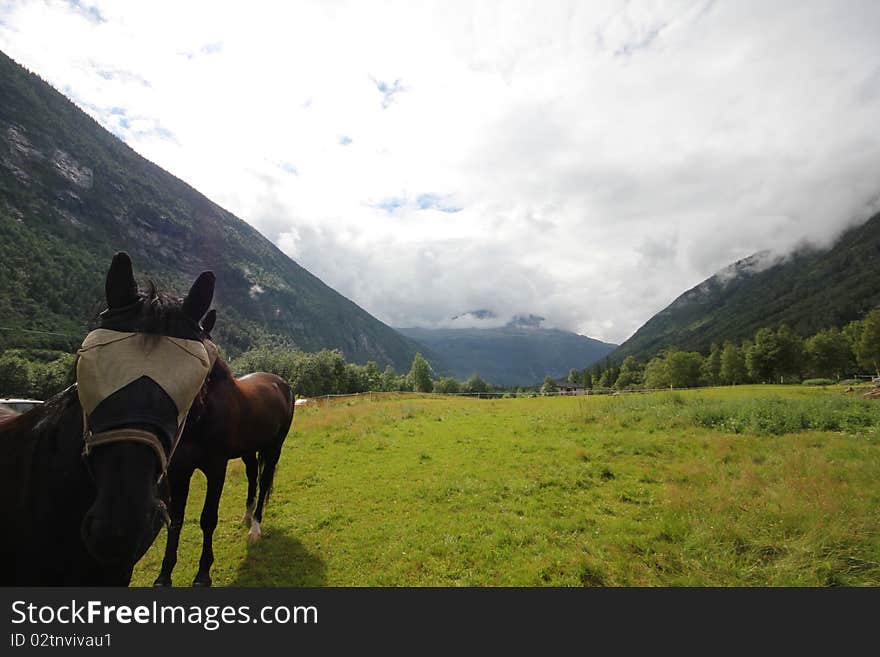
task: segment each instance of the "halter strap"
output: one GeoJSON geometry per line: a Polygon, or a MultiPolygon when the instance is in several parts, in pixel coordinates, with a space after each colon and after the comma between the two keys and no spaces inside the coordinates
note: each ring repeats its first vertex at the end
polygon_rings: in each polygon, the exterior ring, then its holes
{"type": "Polygon", "coordinates": [[[88,430],[84,435],[84,444],[83,455],[88,456],[95,447],[116,442],[136,442],[145,444],[153,449],[159,460],[162,473],[166,472],[168,461],[162,443],[154,434],[143,430],[135,429],[116,429],[95,434],[88,430]]]}
{"type": "Polygon", "coordinates": [[[180,425],[173,441],[170,453],[166,458],[164,446],[158,437],[153,433],[138,429],[116,429],[95,433],[88,429],[87,417],[84,411],[83,416],[83,449],[82,456],[87,457],[95,447],[116,442],[137,442],[149,446],[155,453],[160,462],[161,473],[158,479],[159,484],[166,477],[168,466],[179,443],[186,424],[186,416],[180,425]]]}

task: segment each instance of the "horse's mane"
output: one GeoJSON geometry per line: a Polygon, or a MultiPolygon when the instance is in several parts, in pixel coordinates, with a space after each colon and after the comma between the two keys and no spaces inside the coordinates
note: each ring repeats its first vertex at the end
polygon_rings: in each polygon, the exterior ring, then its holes
{"type": "Polygon", "coordinates": [[[222,358],[218,356],[213,367],[206,381],[206,385],[209,381],[212,382],[233,379],[234,375],[230,366],[222,358]]]}
{"type": "Polygon", "coordinates": [[[189,412],[187,422],[194,424],[200,420],[205,408],[207,398],[211,387],[223,381],[233,380],[235,378],[230,366],[219,355],[216,359],[213,367],[195,398],[189,412]]]}

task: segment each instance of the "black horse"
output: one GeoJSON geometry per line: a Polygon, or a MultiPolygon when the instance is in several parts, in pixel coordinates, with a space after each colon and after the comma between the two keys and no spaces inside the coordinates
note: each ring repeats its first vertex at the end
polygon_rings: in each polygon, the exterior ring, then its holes
{"type": "MultiPolygon", "coordinates": [[[[184,432],[169,471],[171,491],[170,522],[161,573],[155,581],[154,586],[171,586],[171,575],[177,560],[177,551],[191,479],[195,469],[199,469],[206,475],[207,489],[200,521],[203,537],[203,546],[198,570],[193,586],[211,586],[210,569],[214,561],[212,538],[218,519],[218,507],[223,488],[228,460],[241,457],[245,464],[248,484],[244,521],[249,528],[248,541],[254,542],[260,539],[263,507],[272,486],[274,475],[284,441],[293,422],[294,398],[287,381],[275,375],[261,372],[235,379],[229,367],[221,358],[217,358],[202,391],[191,408],[184,432]]],[[[212,311],[205,318],[203,330],[210,334],[217,315],[212,311]]]]}
{"type": "Polygon", "coordinates": [[[131,261],[126,253],[115,254],[105,280],[108,309],[99,316],[97,329],[87,336],[77,358],[77,383],[30,412],[6,418],[0,425],[0,523],[4,528],[0,544],[0,585],[128,585],[134,565],[154,541],[166,517],[160,482],[179,434],[179,425],[210,370],[212,346],[198,324],[212,301],[215,280],[211,271],[200,274],[184,300],[157,292],[153,285],[141,292],[133,277],[131,261]]]}

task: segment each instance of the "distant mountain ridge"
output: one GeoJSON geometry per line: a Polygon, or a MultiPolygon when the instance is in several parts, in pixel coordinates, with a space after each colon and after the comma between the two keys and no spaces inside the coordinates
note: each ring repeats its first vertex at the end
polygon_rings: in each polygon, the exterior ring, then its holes
{"type": "Polygon", "coordinates": [[[536,327],[543,318],[529,315],[513,319],[505,326],[494,328],[398,328],[399,332],[425,345],[440,358],[447,372],[459,380],[464,380],[477,373],[488,382],[499,385],[520,386],[540,384],[548,374],[555,377],[567,376],[570,368],[584,369],[611,353],[617,346],[570,332],[536,327]]]}
{"type": "Polygon", "coordinates": [[[101,304],[105,271],[115,250],[129,251],[137,272],[183,293],[198,271],[211,268],[218,275],[215,300],[220,313],[216,333],[219,341],[232,355],[260,344],[289,344],[308,351],[338,347],[350,361],[389,364],[406,372],[420,346],[394,331],[295,263],[255,229],[128,147],[50,86],[0,53],[0,315],[5,331],[0,332],[0,348],[16,346],[72,348],[101,304]]]}
{"type": "Polygon", "coordinates": [[[761,252],[732,264],[681,295],[647,322],[611,355],[619,361],[630,354],[645,360],[668,347],[707,352],[713,342],[736,341],[751,338],[759,328],[786,323],[803,337],[833,326],[840,327],[863,316],[880,302],[880,212],[862,224],[848,230],[828,249],[805,247],[786,257],[761,252]]]}

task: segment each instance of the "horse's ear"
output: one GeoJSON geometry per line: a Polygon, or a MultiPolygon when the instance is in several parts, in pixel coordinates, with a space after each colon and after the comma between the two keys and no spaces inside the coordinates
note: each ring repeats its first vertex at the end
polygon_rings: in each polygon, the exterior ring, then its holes
{"type": "Polygon", "coordinates": [[[131,258],[124,252],[118,252],[114,256],[107,274],[105,286],[105,292],[108,308],[113,309],[124,307],[136,302],[138,298],[138,289],[133,274],[131,258]]]}
{"type": "Polygon", "coordinates": [[[211,309],[205,316],[201,323],[202,325],[202,329],[206,334],[210,334],[215,325],[216,321],[217,314],[216,309],[211,309]]]}
{"type": "Polygon", "coordinates": [[[215,274],[209,270],[200,274],[192,286],[189,292],[183,302],[183,309],[186,314],[195,321],[198,322],[205,314],[212,302],[215,283],[215,274]]]}

